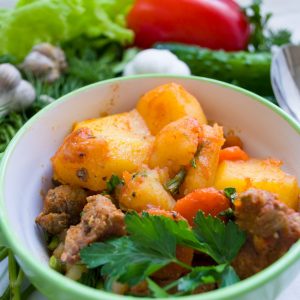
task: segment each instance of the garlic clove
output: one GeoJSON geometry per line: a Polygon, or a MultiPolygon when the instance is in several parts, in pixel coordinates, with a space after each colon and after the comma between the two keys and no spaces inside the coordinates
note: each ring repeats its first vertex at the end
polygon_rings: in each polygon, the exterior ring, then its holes
{"type": "Polygon", "coordinates": [[[41,43],[43,44],[36,45],[27,56],[21,66],[23,70],[31,73],[42,80],[49,83],[53,82],[59,78],[63,72],[67,69],[67,64],[65,55],[62,49],[54,46],[48,43],[41,43]]]}
{"type": "Polygon", "coordinates": [[[38,77],[42,77],[47,76],[48,73],[55,69],[55,64],[51,59],[44,55],[38,52],[31,52],[25,59],[21,66],[21,68],[25,71],[33,74],[34,75],[38,77]]]}
{"type": "Polygon", "coordinates": [[[13,66],[14,65],[7,63],[3,63],[5,64],[0,64],[0,94],[7,92],[13,89],[20,83],[21,79],[21,75],[17,68],[13,66]]]}
{"type": "Polygon", "coordinates": [[[46,56],[56,63],[57,65],[59,70],[64,71],[67,67],[66,58],[64,52],[61,48],[57,47],[54,46],[48,43],[41,43],[43,44],[36,45],[32,50],[32,51],[36,51],[46,56]]]}
{"type": "Polygon", "coordinates": [[[33,87],[28,81],[23,80],[22,79],[20,83],[13,92],[10,108],[14,110],[18,110],[25,109],[31,105],[34,101],[36,97],[36,93],[34,88],[33,87]]]}
{"type": "Polygon", "coordinates": [[[39,96],[39,100],[43,102],[45,104],[49,104],[55,101],[56,100],[48,95],[44,94],[39,96]]]}

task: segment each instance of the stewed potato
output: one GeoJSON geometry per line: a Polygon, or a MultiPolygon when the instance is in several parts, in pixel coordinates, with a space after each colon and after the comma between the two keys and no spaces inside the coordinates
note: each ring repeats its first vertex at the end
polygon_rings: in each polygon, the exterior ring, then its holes
{"type": "Polygon", "coordinates": [[[227,160],[220,163],[217,171],[215,183],[214,184],[216,188],[221,189],[228,187],[234,187],[238,192],[242,192],[252,187],[268,191],[277,194],[279,200],[283,202],[290,207],[297,210],[298,208],[298,196],[299,192],[296,177],[286,173],[280,169],[280,162],[273,160],[265,160],[251,159],[246,161],[231,161],[227,160]]]}
{"type": "Polygon", "coordinates": [[[188,165],[196,153],[201,133],[201,129],[198,121],[192,117],[184,117],[167,125],[156,135],[151,156],[150,154],[149,165],[151,168],[158,167],[168,167],[170,177],[174,177],[182,167],[188,165]]]}
{"type": "Polygon", "coordinates": [[[139,212],[147,209],[151,207],[156,207],[162,209],[168,210],[172,210],[175,204],[175,201],[169,193],[165,189],[163,185],[168,179],[168,176],[166,170],[160,169],[155,169],[151,170],[147,168],[143,168],[143,169],[136,173],[124,172],[123,176],[124,180],[124,185],[117,193],[117,198],[120,204],[121,208],[128,210],[135,210],[139,212]]]}
{"type": "Polygon", "coordinates": [[[207,122],[206,117],[197,99],[185,90],[182,86],[175,83],[170,83],[158,87],[147,92],[139,101],[136,108],[144,119],[152,134],[155,135],[165,126],[170,123],[183,117],[188,116],[193,117],[198,120],[199,124],[206,124],[207,122]]]}
{"type": "Polygon", "coordinates": [[[94,119],[81,122],[75,125],[75,129],[65,140],[52,159],[54,174],[54,178],[60,182],[82,187],[95,191],[103,190],[106,186],[106,182],[112,174],[121,176],[124,170],[131,172],[138,170],[142,164],[148,161],[153,141],[153,139],[145,123],[136,110],[126,113],[118,114],[102,118],[94,119]]]}
{"type": "Polygon", "coordinates": [[[224,142],[223,131],[222,127],[221,127],[216,124],[214,126],[204,125],[202,127],[202,141],[200,141],[199,147],[194,159],[194,163],[188,168],[187,174],[183,183],[180,189],[181,194],[185,195],[197,189],[212,186],[214,182],[219,160],[219,154],[222,146],[224,142]]]}

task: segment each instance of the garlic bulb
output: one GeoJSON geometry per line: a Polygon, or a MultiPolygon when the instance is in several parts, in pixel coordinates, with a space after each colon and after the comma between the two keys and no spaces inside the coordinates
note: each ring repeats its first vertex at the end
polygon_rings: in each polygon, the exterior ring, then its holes
{"type": "Polygon", "coordinates": [[[20,83],[21,79],[21,75],[19,71],[12,65],[7,63],[3,63],[5,64],[0,64],[0,93],[2,93],[4,91],[8,91],[14,88],[20,83]]]}
{"type": "Polygon", "coordinates": [[[63,50],[48,43],[41,43],[43,44],[36,45],[27,56],[24,61],[20,66],[23,70],[31,73],[42,80],[49,83],[53,82],[59,78],[62,73],[66,70],[67,66],[65,55],[63,50]]]}
{"type": "Polygon", "coordinates": [[[11,103],[10,108],[13,110],[21,110],[21,109],[29,107],[35,99],[36,95],[35,90],[31,84],[27,81],[25,80],[21,80],[20,84],[13,90],[11,99],[11,103]]]}
{"type": "Polygon", "coordinates": [[[11,110],[17,110],[26,108],[36,99],[36,94],[34,89],[32,85],[27,81],[23,80],[20,73],[17,68],[10,64],[0,64],[0,116],[7,114],[11,110]]]}

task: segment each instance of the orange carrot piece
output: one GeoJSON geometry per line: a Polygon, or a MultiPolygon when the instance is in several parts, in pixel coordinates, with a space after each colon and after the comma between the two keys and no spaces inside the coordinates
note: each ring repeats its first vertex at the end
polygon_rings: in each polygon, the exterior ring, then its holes
{"type": "Polygon", "coordinates": [[[193,225],[194,221],[194,218],[199,210],[203,211],[205,215],[209,214],[213,216],[217,216],[221,212],[229,208],[230,206],[230,202],[223,193],[212,187],[207,188],[198,189],[188,194],[183,198],[179,199],[176,203],[174,209],[176,211],[186,219],[187,219],[190,225],[193,225]]]}
{"type": "Polygon", "coordinates": [[[249,157],[246,152],[245,152],[238,146],[231,146],[233,147],[229,147],[222,149],[221,149],[219,157],[219,163],[223,161],[224,160],[229,160],[233,161],[238,160],[248,160],[249,158],[249,157]]]}

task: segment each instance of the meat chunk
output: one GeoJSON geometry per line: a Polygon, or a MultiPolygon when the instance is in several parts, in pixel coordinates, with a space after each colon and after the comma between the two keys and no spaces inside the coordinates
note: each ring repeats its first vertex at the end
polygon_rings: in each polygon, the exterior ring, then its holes
{"type": "Polygon", "coordinates": [[[121,236],[126,234],[125,230],[124,215],[121,210],[117,209],[111,200],[101,195],[87,197],[88,204],[84,207],[80,223],[75,226],[71,226],[67,233],[65,243],[64,251],[61,258],[63,262],[74,263],[79,259],[79,251],[86,246],[93,242],[101,240],[109,236],[121,236]]]}
{"type": "Polygon", "coordinates": [[[54,235],[61,233],[65,229],[72,225],[78,224],[80,220],[80,214],[84,207],[87,201],[86,202],[87,193],[83,189],[66,185],[62,185],[52,189],[50,189],[47,194],[44,201],[44,206],[43,210],[40,214],[36,219],[36,223],[49,233],[54,235]]]}
{"type": "Polygon", "coordinates": [[[287,206],[283,203],[277,200],[276,196],[266,191],[254,189],[250,189],[242,194],[236,202],[235,214],[237,223],[239,227],[247,232],[247,241],[240,251],[233,264],[239,276],[243,279],[248,277],[262,270],[274,262],[287,252],[292,245],[300,238],[300,214],[287,206]]]}

